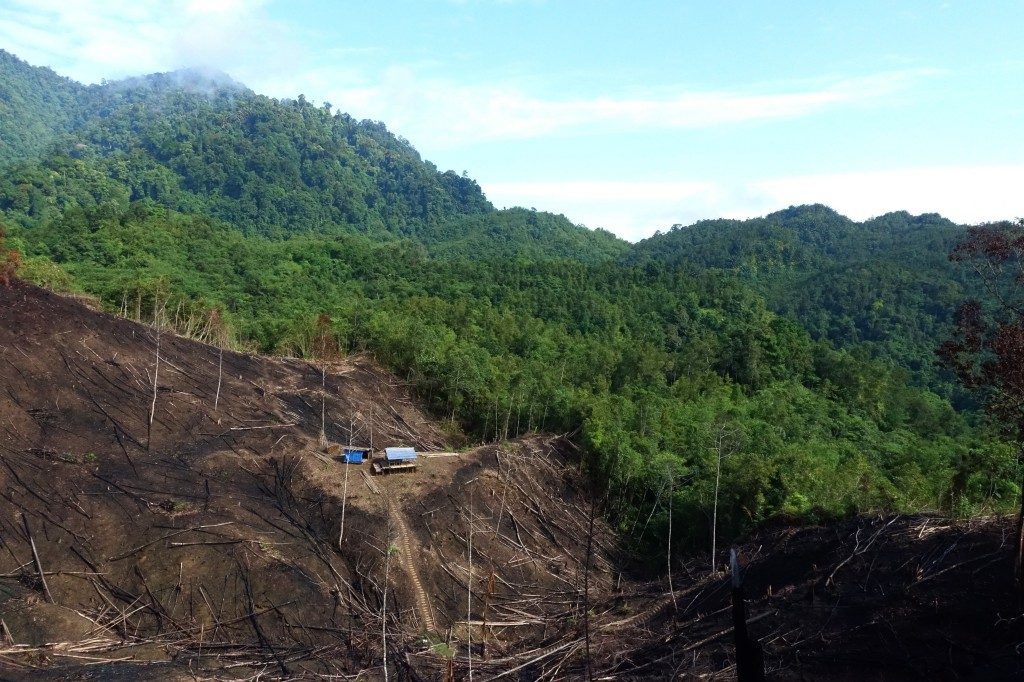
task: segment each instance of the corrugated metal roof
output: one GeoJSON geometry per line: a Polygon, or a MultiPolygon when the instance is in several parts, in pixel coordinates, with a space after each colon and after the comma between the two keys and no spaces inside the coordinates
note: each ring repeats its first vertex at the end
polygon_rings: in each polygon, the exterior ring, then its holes
{"type": "Polygon", "coordinates": [[[417,456],[415,449],[410,447],[391,447],[385,449],[385,458],[389,461],[402,461],[415,460],[417,456]]]}

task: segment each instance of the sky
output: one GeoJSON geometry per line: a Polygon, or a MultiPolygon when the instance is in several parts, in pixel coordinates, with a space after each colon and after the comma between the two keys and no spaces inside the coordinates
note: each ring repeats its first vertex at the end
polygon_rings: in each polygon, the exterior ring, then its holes
{"type": "Polygon", "coordinates": [[[605,228],[630,241],[705,218],[759,216],[791,205],[822,202],[859,221],[888,211],[937,212],[964,223],[1024,217],[1024,0],[697,1],[693,0],[61,0],[0,0],[0,48],[85,83],[193,66],[221,69],[259,93],[327,102],[357,118],[380,120],[443,170],[467,171],[497,207],[520,205],[564,214],[575,223],[605,228]]]}

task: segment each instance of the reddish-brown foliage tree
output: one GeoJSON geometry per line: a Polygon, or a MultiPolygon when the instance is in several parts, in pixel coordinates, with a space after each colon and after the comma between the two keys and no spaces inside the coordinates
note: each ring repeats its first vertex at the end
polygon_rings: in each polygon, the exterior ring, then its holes
{"type": "Polygon", "coordinates": [[[322,363],[328,363],[336,361],[340,358],[340,347],[336,336],[333,330],[333,324],[330,316],[322,313],[318,318],[314,330],[312,342],[312,348],[313,356],[322,363]]]}
{"type": "MultiPolygon", "coordinates": [[[[974,390],[990,412],[1004,424],[1009,434],[1019,445],[1018,464],[1024,477],[1024,221],[973,227],[950,254],[950,260],[970,265],[978,276],[986,294],[985,298],[968,300],[957,310],[953,334],[937,351],[941,360],[954,371],[964,385],[974,390]]],[[[1015,550],[1015,578],[1018,588],[1024,591],[1024,480],[1021,480],[1021,504],[1015,550]]]]}
{"type": "Polygon", "coordinates": [[[4,226],[0,224],[0,285],[8,286],[15,275],[21,264],[21,254],[16,250],[6,248],[6,232],[4,226]]]}

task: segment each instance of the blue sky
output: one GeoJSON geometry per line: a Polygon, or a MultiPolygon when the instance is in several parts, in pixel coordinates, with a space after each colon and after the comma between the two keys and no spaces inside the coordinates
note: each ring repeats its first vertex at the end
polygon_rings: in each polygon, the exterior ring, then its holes
{"type": "Polygon", "coordinates": [[[85,82],[194,65],[220,67],[262,94],[325,100],[359,118],[380,119],[441,168],[469,172],[498,206],[521,205],[563,213],[575,222],[609,229],[630,240],[702,218],[756,216],[796,203],[822,202],[859,220],[896,209],[942,213],[964,223],[1024,216],[1024,1],[703,2],[644,0],[410,0],[389,2],[234,0],[0,0],[0,47],[85,82]]]}

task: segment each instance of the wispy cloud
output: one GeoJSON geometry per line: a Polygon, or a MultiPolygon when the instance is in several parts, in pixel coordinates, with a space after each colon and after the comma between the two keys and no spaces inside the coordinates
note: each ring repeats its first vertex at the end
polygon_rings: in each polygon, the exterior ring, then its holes
{"type": "Polygon", "coordinates": [[[414,68],[395,67],[386,71],[378,82],[333,90],[331,101],[369,117],[383,119],[407,136],[426,141],[433,147],[450,147],[495,140],[536,138],[556,134],[581,134],[622,131],[697,129],[736,123],[799,118],[834,108],[874,101],[901,90],[936,72],[923,70],[898,71],[854,78],[837,79],[814,87],[769,92],[750,90],[678,90],[667,95],[621,97],[611,96],[571,99],[541,97],[510,84],[492,85],[467,85],[447,79],[425,77],[414,68]]]}
{"type": "Polygon", "coordinates": [[[317,100],[327,100],[358,117],[379,119],[427,150],[449,149],[483,142],[611,132],[695,129],[739,123],[800,118],[840,107],[876,101],[908,87],[930,73],[923,71],[899,71],[799,85],[722,90],[704,90],[681,87],[629,94],[614,91],[604,96],[572,98],[558,97],[536,80],[528,86],[510,79],[504,82],[468,83],[429,66],[387,64],[385,54],[372,54],[374,60],[355,58],[343,45],[313,54],[301,49],[302,37],[269,18],[266,0],[10,0],[0,10],[0,45],[33,62],[54,66],[58,71],[86,82],[188,66],[215,66],[260,91],[277,96],[293,96],[301,92],[317,100]]]}

